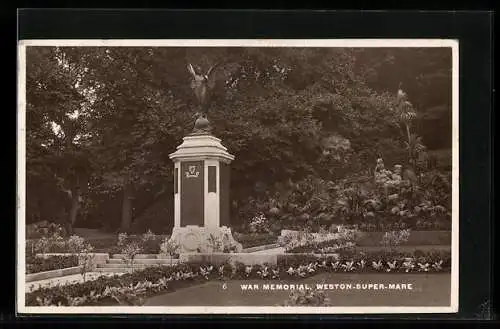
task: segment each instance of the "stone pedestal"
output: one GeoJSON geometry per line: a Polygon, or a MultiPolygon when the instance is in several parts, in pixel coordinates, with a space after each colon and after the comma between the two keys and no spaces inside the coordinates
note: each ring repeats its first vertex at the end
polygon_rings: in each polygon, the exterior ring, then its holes
{"type": "Polygon", "coordinates": [[[219,227],[204,227],[187,225],[186,227],[174,227],[171,238],[171,241],[180,247],[179,253],[183,254],[188,253],[211,253],[234,252],[242,252],[242,245],[234,240],[230,228],[225,226],[219,227]]]}
{"type": "Polygon", "coordinates": [[[189,252],[212,252],[210,245],[218,245],[208,240],[223,240],[237,250],[241,250],[241,245],[234,241],[229,226],[230,222],[229,205],[230,162],[235,159],[221,143],[221,140],[211,135],[209,131],[203,130],[184,137],[183,142],[170,157],[174,163],[174,227],[171,238],[180,246],[180,253],[189,252]]]}

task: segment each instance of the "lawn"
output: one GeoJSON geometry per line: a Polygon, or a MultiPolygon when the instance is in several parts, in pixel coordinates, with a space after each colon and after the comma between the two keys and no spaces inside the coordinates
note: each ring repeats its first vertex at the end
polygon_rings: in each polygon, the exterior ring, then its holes
{"type": "MultiPolygon", "coordinates": [[[[413,290],[328,290],[327,293],[332,306],[450,306],[450,299],[451,277],[449,273],[429,274],[392,274],[370,273],[353,274],[337,273],[325,273],[293,283],[298,284],[302,283],[314,286],[318,283],[329,283],[333,284],[340,283],[355,285],[359,283],[383,283],[387,285],[391,283],[412,283],[413,290]]],[[[223,289],[223,281],[212,281],[199,285],[182,289],[169,293],[157,295],[147,300],[144,306],[280,306],[287,298],[291,291],[279,290],[263,290],[263,284],[280,283],[286,284],[286,281],[235,280],[226,282],[226,289],[223,289]],[[241,285],[257,284],[260,289],[256,290],[242,290],[241,285]]]]}

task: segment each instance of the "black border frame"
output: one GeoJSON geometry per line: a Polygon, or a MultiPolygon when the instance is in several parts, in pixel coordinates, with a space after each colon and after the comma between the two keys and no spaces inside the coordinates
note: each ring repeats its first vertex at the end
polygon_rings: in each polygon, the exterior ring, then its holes
{"type": "MultiPolygon", "coordinates": [[[[486,319],[490,317],[492,282],[492,229],[492,156],[493,75],[493,12],[422,12],[400,11],[395,12],[371,11],[303,11],[179,10],[138,10],[24,9],[18,11],[18,39],[201,39],[205,38],[216,39],[276,38],[287,39],[354,38],[442,38],[459,40],[460,80],[459,78],[460,102],[460,271],[459,314],[418,314],[350,315],[281,315],[272,317],[281,320],[296,318],[310,322],[320,319],[414,319],[486,319]]],[[[168,321],[209,318],[214,319],[269,318],[271,316],[241,315],[177,315],[149,316],[127,315],[127,322],[134,323],[138,320],[168,319],[168,321]]],[[[28,315],[23,315],[22,321],[35,320],[76,320],[83,323],[87,322],[82,315],[28,315]]],[[[118,315],[106,315],[87,316],[92,320],[116,319],[118,315]]]]}

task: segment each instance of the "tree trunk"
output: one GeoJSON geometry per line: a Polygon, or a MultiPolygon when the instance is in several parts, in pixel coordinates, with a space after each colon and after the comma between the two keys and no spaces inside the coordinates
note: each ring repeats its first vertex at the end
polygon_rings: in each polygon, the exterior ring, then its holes
{"type": "Polygon", "coordinates": [[[129,230],[130,228],[132,217],[132,187],[130,183],[126,183],[124,186],[123,191],[122,214],[120,229],[123,233],[129,230]]]}
{"type": "Polygon", "coordinates": [[[80,194],[78,189],[75,189],[72,193],[71,202],[71,206],[69,216],[69,222],[73,228],[76,221],[78,213],[78,211],[80,207],[80,202],[79,197],[80,199],[80,194]]]}

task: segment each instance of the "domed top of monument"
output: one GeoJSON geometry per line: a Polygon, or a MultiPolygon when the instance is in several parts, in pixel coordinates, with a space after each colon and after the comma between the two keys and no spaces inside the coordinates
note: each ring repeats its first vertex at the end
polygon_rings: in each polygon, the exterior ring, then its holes
{"type": "MultiPolygon", "coordinates": [[[[216,159],[228,163],[234,160],[234,155],[229,154],[226,147],[221,144],[221,140],[213,136],[209,133],[197,133],[193,132],[193,133],[183,138],[183,142],[178,146],[176,151],[170,154],[169,157],[174,161],[189,160],[212,159],[216,159]]],[[[200,120],[202,124],[205,120],[200,120]]]]}

